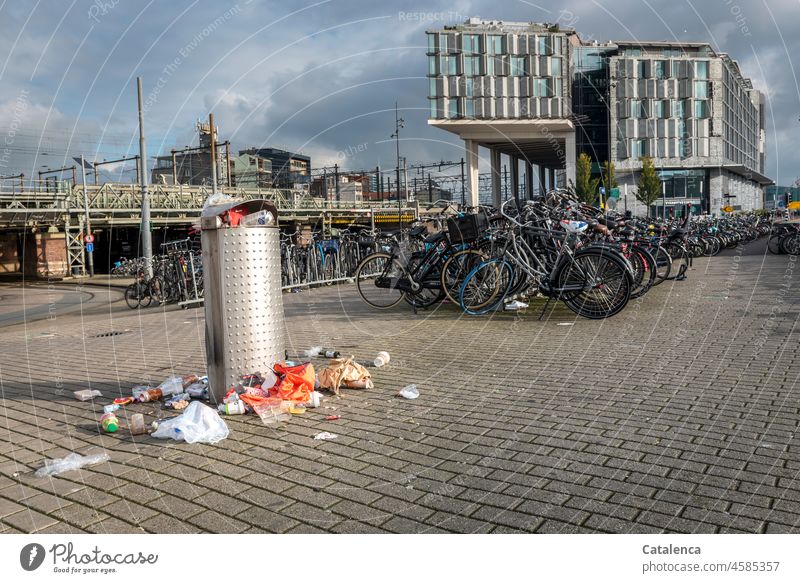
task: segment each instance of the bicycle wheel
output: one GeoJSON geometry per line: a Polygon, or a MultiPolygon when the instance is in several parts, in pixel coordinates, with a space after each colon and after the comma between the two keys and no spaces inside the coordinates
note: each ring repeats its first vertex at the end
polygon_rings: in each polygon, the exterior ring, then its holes
{"type": "Polygon", "coordinates": [[[142,295],[141,290],[141,284],[137,283],[131,283],[125,290],[124,294],[124,298],[126,303],[130,309],[135,309],[139,307],[142,295]]]}
{"type": "Polygon", "coordinates": [[[163,279],[159,276],[154,276],[148,283],[148,288],[147,295],[158,304],[162,304],[165,303],[165,285],[163,279]]]}
{"type": "Polygon", "coordinates": [[[569,286],[583,286],[583,291],[571,292],[569,298],[562,298],[565,304],[578,315],[591,319],[601,319],[610,317],[616,314],[626,306],[630,298],[632,277],[624,260],[616,256],[616,252],[609,249],[588,249],[579,252],[569,261],[564,261],[559,268],[555,278],[560,289],[569,286]]]}
{"type": "Polygon", "coordinates": [[[651,253],[655,259],[656,265],[656,279],[653,286],[657,286],[667,279],[670,274],[672,266],[672,259],[668,252],[663,247],[659,246],[651,249],[651,253]]]}
{"type": "Polygon", "coordinates": [[[769,252],[773,254],[781,254],[781,240],[783,236],[782,234],[776,234],[778,235],[773,235],[769,238],[767,246],[769,252]]]}
{"type": "Polygon", "coordinates": [[[656,280],[656,261],[647,249],[634,247],[633,251],[633,255],[631,263],[635,262],[640,264],[643,271],[641,278],[638,281],[631,289],[631,299],[635,299],[641,297],[648,292],[656,280]]]}
{"type": "Polygon", "coordinates": [[[405,277],[405,272],[397,258],[387,253],[379,252],[368,256],[361,262],[356,270],[355,279],[358,293],[365,302],[373,307],[380,309],[387,309],[394,306],[404,299],[406,292],[398,288],[398,280],[405,277]]]}
{"type": "Polygon", "coordinates": [[[444,264],[442,268],[441,279],[441,285],[447,298],[455,304],[459,303],[459,294],[462,283],[468,274],[479,264],[487,259],[486,255],[480,251],[473,249],[466,249],[457,252],[449,257],[444,264]]]}
{"type": "Polygon", "coordinates": [[[675,242],[667,243],[666,250],[672,259],[672,263],[670,273],[666,279],[673,280],[685,277],[685,273],[688,269],[690,263],[688,253],[686,249],[682,244],[675,242]]]}
{"type": "Polygon", "coordinates": [[[792,255],[796,255],[800,254],[800,234],[796,233],[791,233],[784,236],[781,240],[780,245],[782,253],[792,255]]]}
{"type": "Polygon", "coordinates": [[[464,312],[473,315],[483,314],[497,307],[506,295],[514,280],[513,269],[509,264],[501,259],[493,259],[484,262],[475,267],[467,276],[462,284],[459,294],[459,302],[464,312]]]}

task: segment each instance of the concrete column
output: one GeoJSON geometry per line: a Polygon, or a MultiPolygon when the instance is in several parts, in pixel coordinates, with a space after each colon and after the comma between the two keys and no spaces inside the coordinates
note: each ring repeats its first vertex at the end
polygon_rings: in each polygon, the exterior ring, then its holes
{"type": "Polygon", "coordinates": [[[556,188],[556,176],[555,169],[553,168],[548,168],[547,173],[549,188],[552,189],[556,188]]]}
{"type": "Polygon", "coordinates": [[[565,139],[566,176],[568,183],[574,184],[576,180],[576,144],[575,135],[574,132],[567,135],[565,139]]]}
{"type": "Polygon", "coordinates": [[[533,173],[533,164],[526,160],[525,165],[526,193],[526,197],[529,201],[533,199],[534,186],[533,173]]]}
{"type": "Polygon", "coordinates": [[[538,167],[538,173],[539,191],[542,196],[547,193],[547,187],[545,179],[546,175],[546,170],[547,170],[544,166],[540,165],[538,167]]]}
{"type": "Polygon", "coordinates": [[[516,199],[520,198],[519,197],[519,160],[516,156],[510,155],[510,178],[511,196],[516,199]]]}
{"type": "Polygon", "coordinates": [[[467,194],[467,204],[470,206],[478,206],[479,202],[479,158],[478,151],[479,145],[477,141],[471,140],[465,140],[466,164],[467,194]]]}
{"type": "Polygon", "coordinates": [[[492,203],[494,207],[499,208],[502,203],[501,178],[502,169],[501,164],[501,154],[499,150],[493,147],[490,151],[491,178],[492,198],[492,203]]]}

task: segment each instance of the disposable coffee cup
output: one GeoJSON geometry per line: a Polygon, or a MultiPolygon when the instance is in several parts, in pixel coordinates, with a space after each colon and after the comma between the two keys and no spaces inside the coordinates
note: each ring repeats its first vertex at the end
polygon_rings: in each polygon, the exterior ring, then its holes
{"type": "Polygon", "coordinates": [[[140,435],[145,433],[145,427],[143,414],[134,414],[130,416],[130,430],[132,435],[140,435]]]}
{"type": "Polygon", "coordinates": [[[389,363],[390,361],[390,356],[388,352],[383,351],[379,352],[374,361],[374,366],[379,368],[389,363]]]}

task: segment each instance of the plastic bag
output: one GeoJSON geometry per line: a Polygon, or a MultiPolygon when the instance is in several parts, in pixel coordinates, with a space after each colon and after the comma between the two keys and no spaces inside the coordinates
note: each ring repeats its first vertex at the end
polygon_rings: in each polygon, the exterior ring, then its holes
{"type": "Polygon", "coordinates": [[[221,207],[232,207],[244,200],[240,197],[235,197],[218,192],[210,195],[205,202],[202,211],[201,216],[213,216],[221,213],[225,209],[221,207]]]}
{"type": "Polygon", "coordinates": [[[223,419],[211,408],[199,402],[192,402],[181,415],[162,422],[151,435],[157,438],[173,439],[190,443],[216,443],[228,437],[230,431],[223,419]]]}
{"type": "Polygon", "coordinates": [[[93,465],[107,461],[111,458],[107,453],[97,454],[87,456],[83,456],[73,453],[64,458],[45,460],[44,466],[35,472],[35,477],[42,477],[56,475],[65,472],[78,469],[88,465],[93,465]]]}
{"type": "Polygon", "coordinates": [[[311,394],[314,390],[316,376],[313,365],[309,363],[293,366],[288,366],[284,363],[279,363],[274,366],[274,371],[278,376],[278,380],[274,386],[270,389],[269,393],[271,397],[277,397],[286,401],[291,401],[299,403],[307,403],[311,398],[311,394]]]}

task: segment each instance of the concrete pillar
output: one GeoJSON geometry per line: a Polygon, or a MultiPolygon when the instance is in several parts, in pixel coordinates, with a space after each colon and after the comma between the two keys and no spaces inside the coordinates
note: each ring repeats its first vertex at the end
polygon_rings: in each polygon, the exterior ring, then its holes
{"type": "Polygon", "coordinates": [[[556,188],[556,178],[555,169],[553,168],[548,168],[547,173],[549,188],[552,189],[556,188]]]}
{"type": "Polygon", "coordinates": [[[490,151],[491,178],[492,200],[492,205],[498,209],[502,203],[501,178],[502,169],[501,164],[501,154],[499,150],[493,147],[490,151]]]}
{"type": "Polygon", "coordinates": [[[538,176],[539,190],[540,196],[544,196],[548,189],[545,181],[546,169],[544,166],[540,165],[538,167],[538,176]]]}
{"type": "Polygon", "coordinates": [[[510,178],[511,196],[516,199],[520,198],[519,197],[519,160],[516,156],[510,155],[510,178]]]}
{"type": "Polygon", "coordinates": [[[467,202],[468,206],[478,206],[479,202],[479,158],[478,151],[479,145],[477,141],[471,140],[464,140],[465,146],[466,160],[467,202]]]}
{"type": "Polygon", "coordinates": [[[574,132],[567,135],[565,139],[566,178],[569,185],[570,181],[574,185],[576,178],[576,143],[574,132]]]}
{"type": "Polygon", "coordinates": [[[526,195],[527,200],[532,200],[534,196],[533,164],[527,160],[525,163],[526,195]]]}

